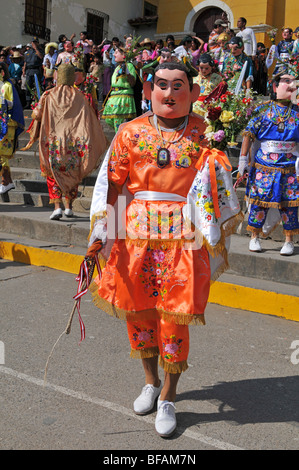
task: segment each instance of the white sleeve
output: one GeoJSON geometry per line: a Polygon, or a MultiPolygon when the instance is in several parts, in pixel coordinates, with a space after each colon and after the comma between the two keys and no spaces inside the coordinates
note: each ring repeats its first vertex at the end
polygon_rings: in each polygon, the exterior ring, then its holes
{"type": "Polygon", "coordinates": [[[257,51],[257,43],[254,31],[252,30],[251,29],[252,33],[251,31],[252,41],[252,55],[255,56],[257,51]]]}
{"type": "Polygon", "coordinates": [[[271,66],[274,60],[278,58],[277,46],[276,46],[273,44],[270,49],[266,59],[266,67],[269,69],[271,66]]]}

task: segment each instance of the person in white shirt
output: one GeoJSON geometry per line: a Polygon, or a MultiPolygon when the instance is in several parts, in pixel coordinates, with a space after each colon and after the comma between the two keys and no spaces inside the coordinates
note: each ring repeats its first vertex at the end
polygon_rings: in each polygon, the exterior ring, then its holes
{"type": "Polygon", "coordinates": [[[174,53],[174,54],[179,61],[182,60],[183,57],[187,57],[192,63],[193,58],[191,50],[192,41],[192,37],[191,36],[188,36],[184,37],[179,46],[175,48],[174,53]]]}
{"type": "Polygon", "coordinates": [[[54,42],[49,42],[51,43],[46,44],[45,49],[45,55],[43,59],[43,65],[45,68],[47,59],[48,59],[50,63],[51,69],[54,69],[57,59],[58,55],[57,51],[58,47],[58,44],[54,42]]]}
{"type": "Polygon", "coordinates": [[[236,35],[236,36],[240,36],[243,40],[244,46],[244,51],[247,56],[252,57],[256,57],[257,43],[253,29],[246,27],[247,21],[244,17],[240,17],[237,22],[237,26],[240,30],[236,35]]]}

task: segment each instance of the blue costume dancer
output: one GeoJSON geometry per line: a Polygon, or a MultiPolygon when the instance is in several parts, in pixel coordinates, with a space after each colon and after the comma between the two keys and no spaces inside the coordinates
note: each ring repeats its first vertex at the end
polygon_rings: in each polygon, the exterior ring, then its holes
{"type": "Polygon", "coordinates": [[[281,250],[281,255],[290,255],[294,253],[293,235],[299,233],[298,215],[299,197],[299,107],[291,102],[291,95],[296,89],[293,72],[289,68],[286,73],[282,72],[273,79],[273,91],[277,96],[275,100],[264,104],[258,108],[259,114],[251,120],[245,129],[239,164],[239,172],[243,175],[248,165],[248,152],[252,142],[255,142],[252,153],[253,159],[249,173],[246,190],[246,199],[250,205],[250,209],[247,229],[252,232],[252,238],[249,247],[250,251],[262,251],[258,236],[262,231],[267,235],[281,217],[284,230],[286,241],[281,250]]]}

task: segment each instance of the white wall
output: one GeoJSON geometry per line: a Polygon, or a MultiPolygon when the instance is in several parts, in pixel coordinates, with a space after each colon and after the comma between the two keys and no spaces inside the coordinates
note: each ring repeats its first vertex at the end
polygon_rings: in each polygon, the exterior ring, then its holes
{"type": "MultiPolygon", "coordinates": [[[[76,39],[78,38],[81,31],[86,29],[86,8],[97,10],[109,15],[108,40],[117,35],[122,40],[124,35],[132,32],[132,29],[126,20],[143,15],[143,0],[87,0],[80,2],[74,2],[70,0],[52,0],[51,15],[51,41],[57,41],[60,34],[65,34],[69,37],[72,33],[76,33],[76,39]]],[[[9,45],[26,44],[31,40],[31,36],[22,34],[24,17],[25,3],[23,0],[9,0],[3,9],[1,16],[2,22],[0,30],[0,45],[4,46],[9,45]]],[[[135,33],[139,36],[138,31],[135,33]]]]}

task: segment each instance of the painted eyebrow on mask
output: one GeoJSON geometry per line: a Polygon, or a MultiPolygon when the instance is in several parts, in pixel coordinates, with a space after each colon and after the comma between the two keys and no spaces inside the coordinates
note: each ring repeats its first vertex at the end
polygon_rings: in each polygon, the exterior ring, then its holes
{"type": "MultiPolygon", "coordinates": [[[[157,77],[156,82],[155,82],[158,86],[160,83],[161,82],[168,83],[168,80],[163,78],[157,77]]],[[[184,80],[183,80],[179,78],[176,78],[171,81],[172,83],[176,82],[185,83],[184,80]]]]}

